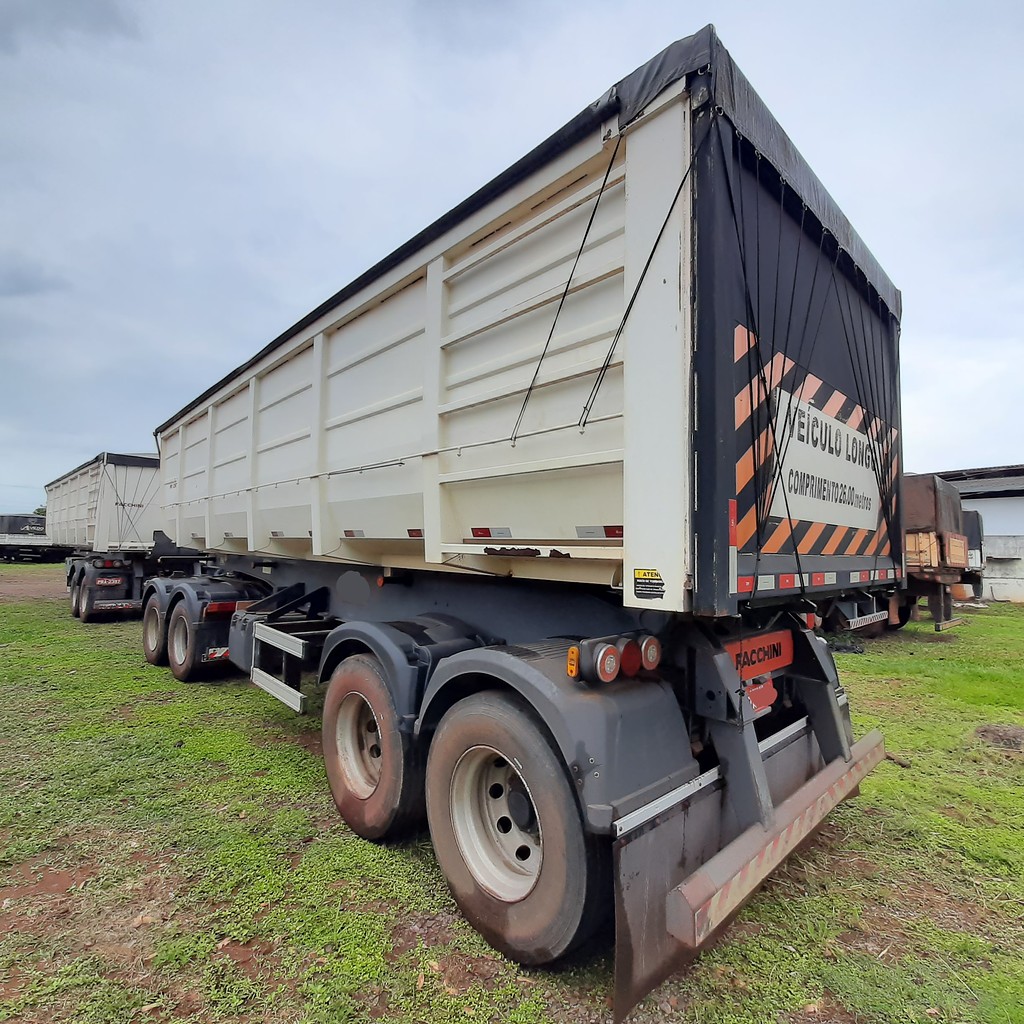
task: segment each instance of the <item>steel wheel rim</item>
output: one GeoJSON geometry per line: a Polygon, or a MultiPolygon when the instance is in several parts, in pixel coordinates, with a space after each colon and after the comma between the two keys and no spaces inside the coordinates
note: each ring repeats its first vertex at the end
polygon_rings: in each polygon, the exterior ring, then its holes
{"type": "Polygon", "coordinates": [[[382,762],[381,738],[379,724],[371,706],[361,694],[352,691],[343,698],[339,707],[335,733],[340,766],[350,790],[360,799],[365,799],[372,795],[380,781],[382,762]]]}
{"type": "Polygon", "coordinates": [[[189,636],[188,621],[183,617],[179,617],[174,621],[169,639],[169,645],[175,664],[183,665],[187,657],[189,636]]]}
{"type": "Polygon", "coordinates": [[[159,644],[159,613],[154,605],[150,604],[147,608],[144,623],[144,635],[147,648],[151,651],[155,651],[159,644]]]}
{"type": "Polygon", "coordinates": [[[507,903],[518,902],[530,894],[539,879],[543,862],[543,842],[541,826],[532,796],[520,772],[506,756],[492,746],[473,746],[461,756],[453,771],[450,792],[450,814],[454,832],[464,862],[478,884],[493,896],[507,903]]]}

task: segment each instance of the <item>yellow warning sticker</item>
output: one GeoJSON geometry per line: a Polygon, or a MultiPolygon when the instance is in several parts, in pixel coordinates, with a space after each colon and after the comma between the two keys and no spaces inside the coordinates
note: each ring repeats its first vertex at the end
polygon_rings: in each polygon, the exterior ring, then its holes
{"type": "Polygon", "coordinates": [[[659,599],[664,597],[665,591],[664,581],[659,571],[655,569],[647,569],[635,568],[634,573],[634,596],[639,599],[659,599]]]}

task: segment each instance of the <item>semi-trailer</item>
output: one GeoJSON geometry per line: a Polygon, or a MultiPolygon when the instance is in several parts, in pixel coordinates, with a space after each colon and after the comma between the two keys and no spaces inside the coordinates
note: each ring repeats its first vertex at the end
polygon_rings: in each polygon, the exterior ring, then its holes
{"type": "Polygon", "coordinates": [[[45,516],[33,513],[0,515],[0,560],[11,561],[51,561],[64,558],[68,550],[55,545],[47,535],[45,516]]]}
{"type": "Polygon", "coordinates": [[[327,780],[340,813],[358,836],[380,841],[428,824],[439,864],[463,913],[491,944],[522,963],[548,963],[579,947],[615,909],[617,1017],[708,942],[752,892],[884,756],[879,732],[854,740],[847,697],[827,645],[810,627],[816,602],[843,592],[883,612],[902,578],[898,340],[901,296],[708,26],[639,67],[517,163],[315,309],[157,428],[164,530],[177,542],[205,550],[210,561],[198,575],[146,581],[145,656],[187,681],[226,661],[299,713],[320,688],[327,780]]]}
{"type": "Polygon", "coordinates": [[[50,541],[69,550],[65,563],[71,613],[85,622],[111,614],[138,613],[142,608],[143,581],[176,564],[192,569],[196,552],[182,552],[159,529],[163,521],[159,506],[159,458],[154,454],[120,454],[105,451],[46,485],[47,503],[46,523],[50,541]]]}

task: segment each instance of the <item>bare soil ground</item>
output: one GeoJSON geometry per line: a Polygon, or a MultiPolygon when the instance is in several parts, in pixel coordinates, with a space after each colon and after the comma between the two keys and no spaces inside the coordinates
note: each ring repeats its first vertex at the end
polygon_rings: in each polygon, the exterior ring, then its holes
{"type": "Polygon", "coordinates": [[[0,565],[0,603],[8,603],[47,599],[58,599],[67,596],[64,563],[54,563],[29,566],[18,566],[0,565]]]}

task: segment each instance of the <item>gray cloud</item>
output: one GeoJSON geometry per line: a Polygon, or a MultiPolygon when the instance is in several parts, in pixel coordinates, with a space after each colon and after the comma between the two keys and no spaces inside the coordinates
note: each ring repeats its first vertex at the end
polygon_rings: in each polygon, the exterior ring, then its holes
{"type": "Polygon", "coordinates": [[[34,296],[67,288],[71,285],[66,278],[41,265],[30,258],[7,252],[0,252],[0,299],[5,298],[34,296]]]}
{"type": "Polygon", "coordinates": [[[14,54],[25,45],[39,41],[62,42],[71,35],[117,35],[131,38],[137,35],[138,27],[134,18],[118,0],[6,0],[0,8],[0,52],[14,54]]]}

